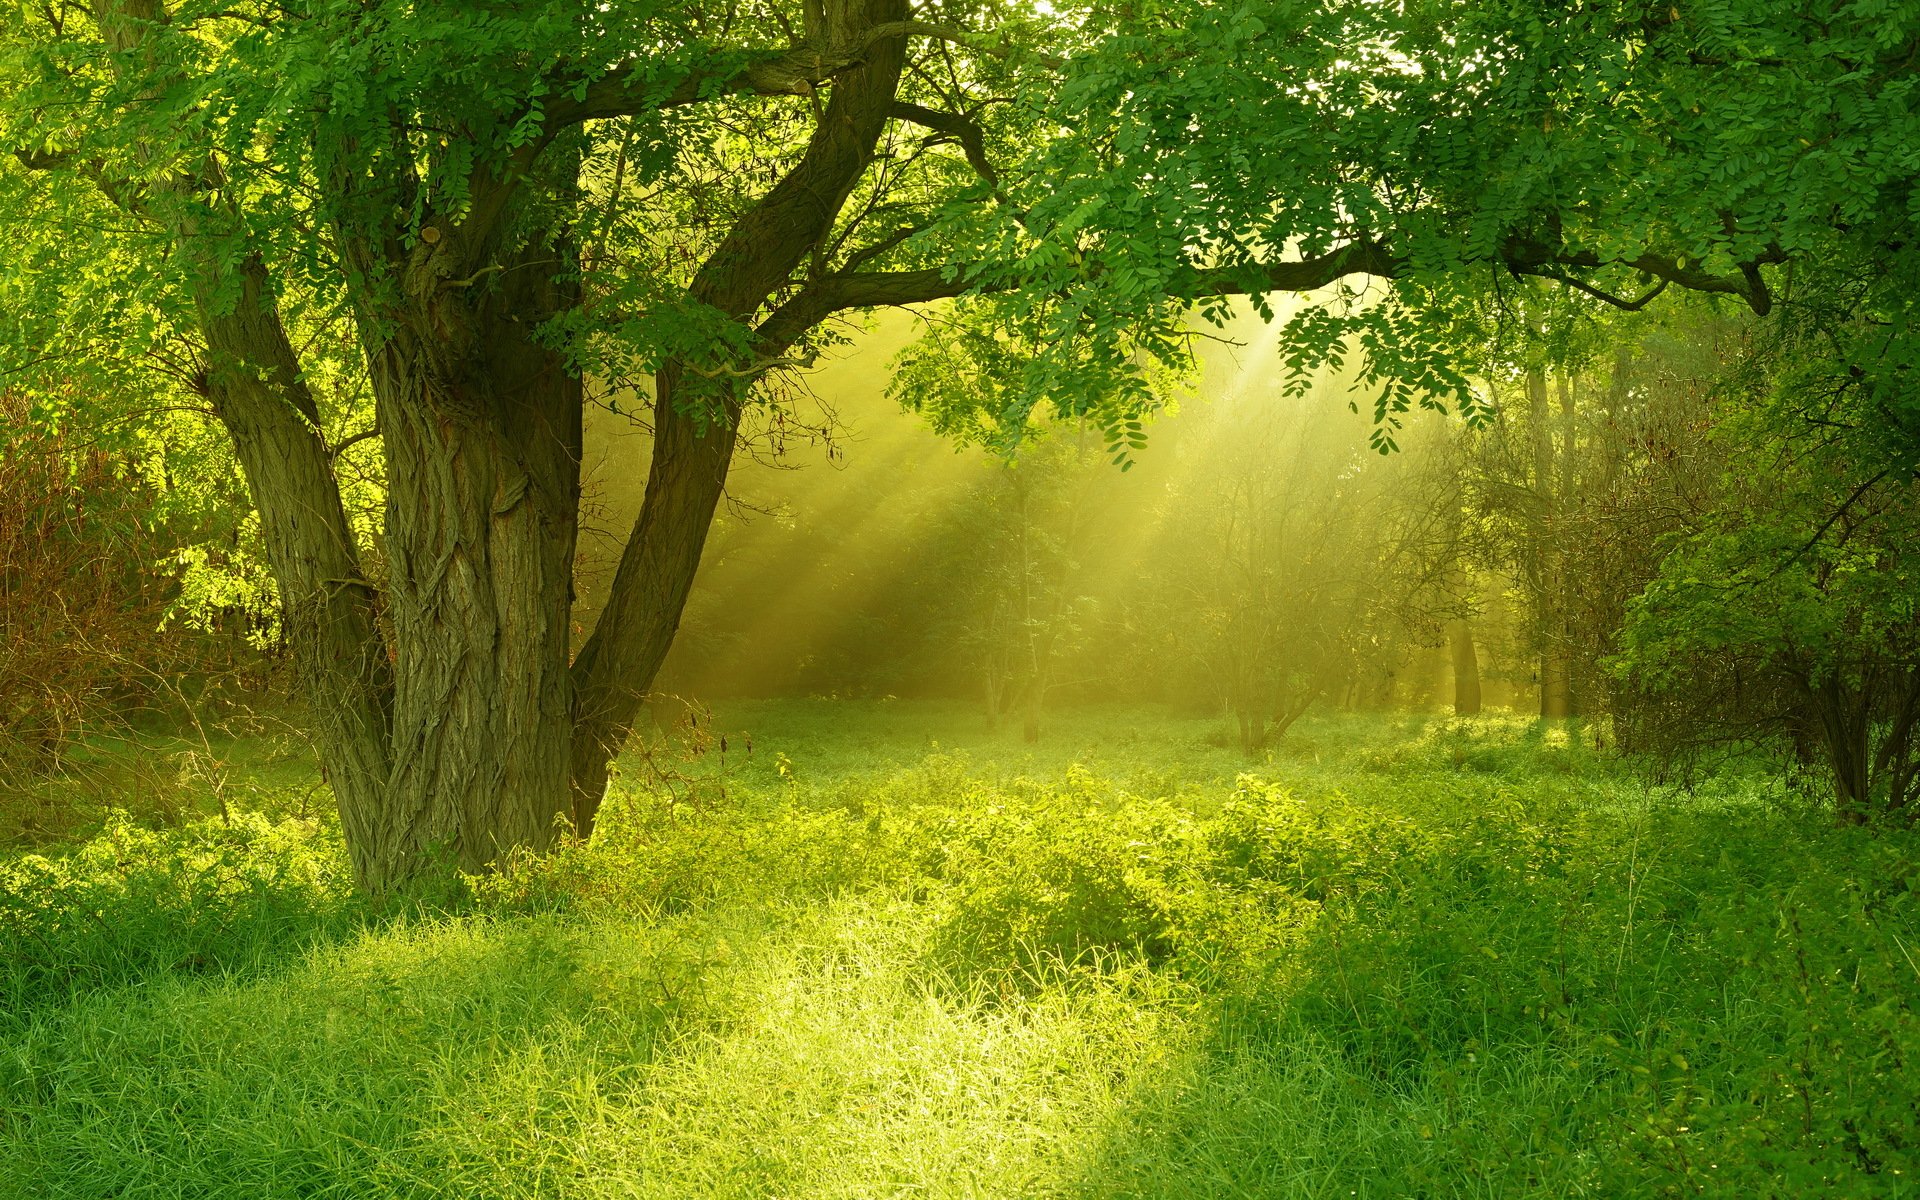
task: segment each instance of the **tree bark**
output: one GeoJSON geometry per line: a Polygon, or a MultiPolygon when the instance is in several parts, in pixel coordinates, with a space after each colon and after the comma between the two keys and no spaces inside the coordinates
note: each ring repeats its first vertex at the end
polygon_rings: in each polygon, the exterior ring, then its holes
{"type": "Polygon", "coordinates": [[[618,565],[607,602],[573,664],[573,720],[569,745],[572,820],[581,836],[590,835],[608,779],[608,764],[625,742],[639,708],[669,650],[694,579],[715,510],[723,491],[737,436],[737,415],[702,422],[677,402],[682,370],[671,364],[655,378],[655,434],[650,472],[637,521],[618,565]]]}
{"type": "Polygon", "coordinates": [[[388,467],[386,538],[389,605],[396,653],[390,772],[385,793],[364,820],[364,876],[377,890],[436,860],[478,871],[515,848],[544,848],[567,807],[571,688],[568,663],[572,565],[577,531],[583,397],[581,382],[560,356],[532,339],[539,318],[574,304],[576,284],[551,266],[571,253],[565,245],[536,242],[484,289],[436,288],[418,298],[405,323],[368,354],[388,467]]]}
{"type": "Polygon", "coordinates": [[[354,535],[345,513],[314,398],[303,379],[260,259],[249,255],[238,267],[240,294],[228,307],[215,298],[217,274],[210,265],[194,275],[195,298],[209,350],[203,387],[231,439],[261,522],[267,560],[278,588],[284,634],[332,788],[339,801],[347,843],[362,882],[371,883],[382,874],[367,853],[389,771],[392,671],[378,624],[378,595],[362,572],[354,535]]]}

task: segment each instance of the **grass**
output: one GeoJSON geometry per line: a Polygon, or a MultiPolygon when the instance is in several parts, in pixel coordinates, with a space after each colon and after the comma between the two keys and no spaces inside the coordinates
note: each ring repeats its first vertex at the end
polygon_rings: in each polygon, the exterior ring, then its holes
{"type": "Polygon", "coordinates": [[[1836,830],[1810,802],[1737,762],[1689,794],[1647,787],[1620,765],[1530,721],[1331,717],[1309,722],[1262,763],[1223,748],[1212,723],[1138,711],[1065,714],[1037,747],[935,705],[790,703],[736,706],[626,767],[600,836],[481,882],[451,905],[371,912],[347,890],[332,830],[286,806],[154,829],[121,819],[63,850],[0,860],[0,1196],[1159,1197],[1909,1196],[1920,1168],[1920,841],[1909,831],[1836,830]]]}

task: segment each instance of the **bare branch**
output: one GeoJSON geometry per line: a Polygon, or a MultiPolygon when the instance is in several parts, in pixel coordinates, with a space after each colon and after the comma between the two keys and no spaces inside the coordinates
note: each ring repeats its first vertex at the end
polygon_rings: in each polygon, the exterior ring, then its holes
{"type": "Polygon", "coordinates": [[[380,436],[381,432],[379,428],[375,426],[349,436],[330,447],[327,451],[329,458],[337,458],[346,450],[357,443],[380,436]]]}

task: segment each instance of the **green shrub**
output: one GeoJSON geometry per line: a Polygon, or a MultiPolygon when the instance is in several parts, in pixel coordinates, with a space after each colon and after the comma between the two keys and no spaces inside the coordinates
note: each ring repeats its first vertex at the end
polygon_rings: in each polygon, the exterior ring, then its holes
{"type": "Polygon", "coordinates": [[[58,856],[28,854],[0,861],[0,1013],[21,1015],[31,1008],[59,1004],[76,992],[133,982],[159,974],[233,974],[296,955],[307,945],[351,925],[362,913],[336,832],[318,822],[240,814],[163,829],[143,828],[120,813],[100,834],[58,856]]]}

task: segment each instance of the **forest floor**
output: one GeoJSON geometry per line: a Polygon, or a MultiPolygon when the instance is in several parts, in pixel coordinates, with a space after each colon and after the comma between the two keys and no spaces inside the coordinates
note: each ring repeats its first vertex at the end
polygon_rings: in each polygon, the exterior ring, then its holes
{"type": "Polygon", "coordinates": [[[1920,1196],[1920,840],[1913,832],[1836,829],[1814,801],[1737,759],[1684,787],[1654,786],[1563,730],[1521,719],[1311,718],[1259,762],[1223,746],[1215,723],[1138,710],[1065,713],[1033,747],[955,707],[822,701],[736,705],[629,758],[594,842],[376,911],[354,896],[309,768],[241,742],[184,749],[176,785],[221,793],[98,818],[0,852],[0,1197],[1537,1197],[1920,1196]]]}

